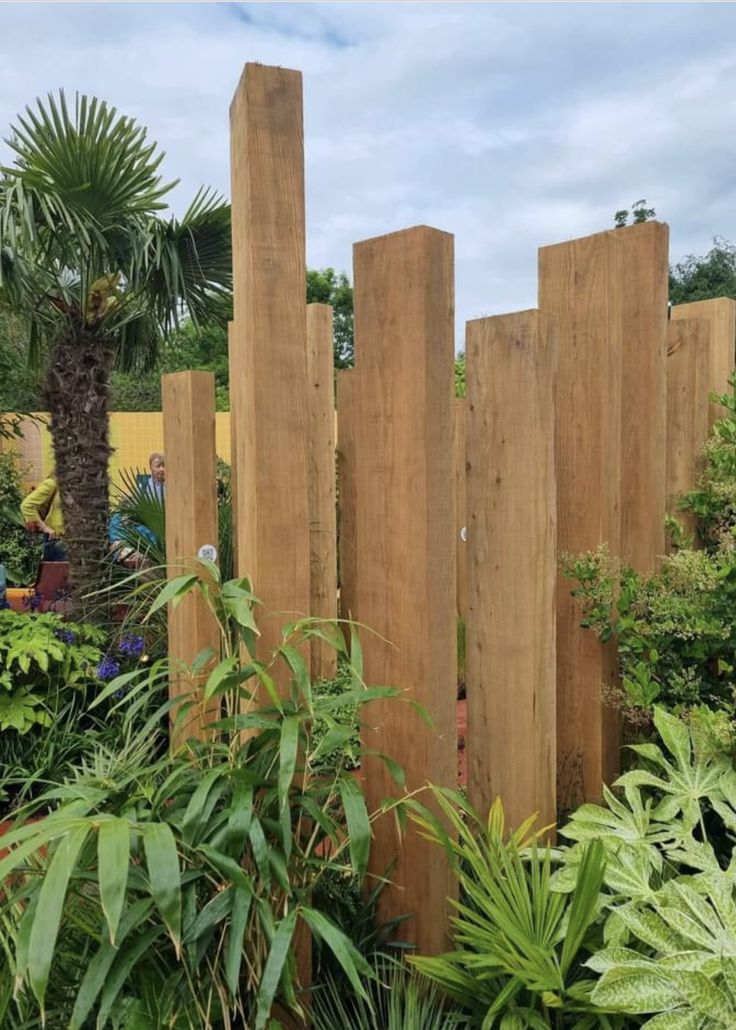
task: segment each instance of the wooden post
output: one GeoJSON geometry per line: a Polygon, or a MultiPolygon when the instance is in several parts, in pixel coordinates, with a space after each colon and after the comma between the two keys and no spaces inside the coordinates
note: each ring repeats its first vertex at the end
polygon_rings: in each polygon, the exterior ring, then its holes
{"type": "MultiPolygon", "coordinates": [[[[215,433],[215,404],[214,375],[208,372],[184,371],[163,375],[162,380],[164,442],[166,461],[166,549],[168,577],[172,579],[191,570],[202,545],[218,545],[215,433]]],[[[220,639],[216,622],[200,596],[192,594],[175,607],[168,606],[168,649],[173,668],[170,691],[172,697],[189,694],[206,679],[206,674],[194,679],[176,672],[176,662],[191,665],[197,655],[209,647],[219,655],[220,639]]],[[[196,705],[174,728],[172,744],[175,748],[189,737],[204,738],[206,725],[217,718],[217,704],[212,702],[205,708],[196,705]]],[[[172,727],[177,712],[172,709],[172,727]]]]}
{"type": "Polygon", "coordinates": [[[669,228],[666,224],[651,221],[614,231],[622,256],[622,312],[621,521],[620,555],[623,561],[642,573],[652,573],[657,566],[665,550],[665,468],[667,399],[665,370],[668,320],[669,228]]]}
{"type": "Polygon", "coordinates": [[[467,406],[465,397],[457,397],[454,404],[454,433],[453,440],[454,462],[455,529],[456,561],[456,606],[458,619],[465,620],[467,608],[467,547],[460,535],[463,527],[467,527],[466,502],[466,412],[467,406]]]}
{"type": "MultiPolygon", "coordinates": [[[[686,319],[701,318],[706,320],[710,326],[709,349],[709,372],[708,391],[723,394],[729,392],[728,379],[734,370],[735,360],[736,318],[736,301],[729,298],[717,298],[709,300],[698,301],[672,306],[671,319],[686,319]]],[[[709,428],[719,419],[725,416],[725,411],[720,405],[709,402],[709,428]]]]}
{"type": "MultiPolygon", "coordinates": [[[[410,706],[395,700],[375,702],[368,708],[363,734],[364,744],[396,759],[405,769],[407,790],[413,791],[429,783],[448,786],[456,784],[456,687],[454,503],[452,465],[453,403],[453,240],[450,235],[424,226],[361,242],[354,248],[356,353],[359,361],[360,391],[355,394],[358,613],[362,622],[381,635],[363,634],[366,682],[399,686],[428,710],[435,724],[430,729],[410,706]]],[[[400,930],[401,937],[416,944],[420,953],[435,953],[447,947],[448,900],[453,890],[453,878],[443,854],[423,841],[411,825],[400,843],[393,816],[377,820],[371,859],[372,872],[385,876],[394,859],[393,884],[384,894],[384,915],[415,914],[400,930]]],[[[378,760],[365,761],[365,786],[372,809],[398,789],[378,760]]]]}
{"type": "MultiPolygon", "coordinates": [[[[309,489],[310,587],[310,611],[313,616],[333,620],[337,619],[336,493],[335,392],[334,388],[332,308],[329,304],[307,304],[308,365],[310,398],[310,438],[308,483],[309,489]]],[[[332,679],[336,672],[336,652],[323,641],[315,638],[311,643],[312,674],[315,678],[332,679]]]]}
{"type": "MultiPolygon", "coordinates": [[[[230,406],[229,418],[230,440],[230,476],[231,498],[231,515],[233,531],[232,549],[233,553],[233,570],[238,571],[237,544],[237,529],[238,523],[237,502],[238,492],[237,488],[238,470],[238,447],[237,430],[238,412],[242,410],[243,404],[238,391],[242,384],[242,377],[231,377],[229,386],[230,406]]],[[[232,371],[235,364],[234,348],[235,344],[234,324],[231,320],[228,324],[228,346],[229,366],[232,371]]]]}
{"type": "Polygon", "coordinates": [[[359,386],[357,369],[344,369],[337,372],[337,416],[338,420],[337,439],[339,497],[339,560],[340,602],[339,609],[341,618],[357,620],[357,542],[355,456],[355,416],[356,390],[359,386]]]}
{"type": "MultiPolygon", "coordinates": [[[[607,232],[539,249],[539,309],[558,318],[559,344],[557,419],[557,520],[559,552],[575,555],[607,543],[613,556],[619,554],[620,528],[622,292],[621,248],[615,235],[607,232]]],[[[618,724],[614,711],[603,703],[603,687],[616,682],[617,660],[615,642],[601,643],[590,629],[582,629],[580,605],[571,595],[572,583],[560,574],[557,593],[557,701],[558,803],[565,809],[600,796],[602,782],[610,782],[618,768],[618,724]]]]}
{"type": "Polygon", "coordinates": [[[534,310],[470,321],[466,324],[467,424],[468,590],[466,653],[468,713],[468,791],[471,802],[484,816],[497,795],[501,797],[509,826],[515,828],[536,811],[544,827],[557,821],[555,785],[556,765],[556,595],[555,385],[557,358],[557,333],[553,318],[534,310]]]}
{"type": "Polygon", "coordinates": [[[699,469],[701,451],[708,435],[709,414],[708,385],[710,369],[709,347],[711,328],[705,319],[688,319],[678,318],[668,323],[667,382],[667,436],[666,471],[667,512],[679,521],[688,535],[695,537],[696,524],[693,514],[679,511],[678,500],[686,492],[695,488],[699,469]]]}
{"type": "Polygon", "coordinates": [[[301,73],[248,63],[230,107],[231,145],[234,316],[230,353],[230,372],[236,433],[237,545],[238,573],[251,577],[255,592],[264,604],[258,653],[265,659],[280,642],[282,625],[308,613],[310,601],[307,459],[309,432],[305,282],[304,164],[301,73]]]}

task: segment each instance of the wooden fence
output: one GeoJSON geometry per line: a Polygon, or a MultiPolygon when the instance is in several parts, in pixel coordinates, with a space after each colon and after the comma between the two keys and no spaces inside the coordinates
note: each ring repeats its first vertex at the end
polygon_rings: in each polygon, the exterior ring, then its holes
{"type": "MultiPolygon", "coordinates": [[[[356,367],[337,376],[340,572],[340,610],[377,630],[363,639],[367,682],[398,685],[430,711],[434,726],[427,727],[409,704],[372,703],[363,733],[366,744],[405,765],[408,789],[457,783],[455,623],[459,612],[466,620],[468,788],[473,801],[484,808],[500,793],[512,825],[535,811],[552,823],[559,808],[596,798],[619,764],[616,715],[603,702],[603,686],[615,683],[615,649],[580,627],[580,614],[558,569],[559,552],[578,553],[605,543],[645,572],[655,568],[665,548],[663,528],[668,497],[691,485],[708,425],[708,390],[721,389],[734,365],[734,303],[724,299],[676,308],[667,324],[668,228],[648,223],[543,247],[539,253],[539,309],[472,321],[467,326],[467,398],[458,403],[453,396],[453,237],[426,225],[359,242],[354,253],[356,367]]],[[[264,652],[273,644],[278,623],[299,612],[334,618],[337,603],[331,353],[328,312],[306,309],[302,89],[299,72],[247,64],[231,108],[235,304],[230,336],[231,393],[238,571],[251,577],[270,614],[262,627],[264,652]]],[[[402,932],[428,953],[446,947],[451,876],[441,856],[409,829],[400,841],[392,815],[376,821],[372,870],[381,876],[396,861],[385,914],[416,913],[402,932]]],[[[185,435],[181,479],[169,474],[167,488],[178,554],[195,554],[212,530],[207,484],[193,474],[198,452],[211,465],[214,433],[212,391],[195,393],[193,373],[176,373],[165,390],[165,425],[172,428],[197,415],[202,431],[185,435]]],[[[185,627],[172,623],[171,650],[188,654],[207,644],[210,628],[190,613],[185,627]]],[[[360,770],[368,797],[374,803],[392,789],[378,761],[360,770]]],[[[320,652],[311,654],[315,674],[331,673],[320,652]]],[[[182,447],[167,431],[167,456],[182,447]]]]}

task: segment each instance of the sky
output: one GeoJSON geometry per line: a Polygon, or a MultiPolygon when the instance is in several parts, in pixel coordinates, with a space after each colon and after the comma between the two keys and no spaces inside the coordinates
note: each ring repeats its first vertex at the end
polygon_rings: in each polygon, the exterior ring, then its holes
{"type": "MultiPolygon", "coordinates": [[[[457,348],[461,348],[465,320],[535,306],[537,247],[612,227],[614,212],[643,197],[671,227],[670,260],[707,252],[717,234],[736,241],[736,5],[715,3],[595,4],[521,3],[212,3],[0,3],[0,133],[4,138],[17,113],[39,96],[59,88],[96,94],[142,122],[166,153],[165,174],[182,180],[170,200],[179,214],[202,183],[229,195],[228,107],[245,61],[299,68],[304,76],[307,239],[307,264],[351,272],[353,242],[417,224],[429,224],[455,235],[457,348]]],[[[0,161],[7,162],[10,152],[0,144],[0,161]]]]}

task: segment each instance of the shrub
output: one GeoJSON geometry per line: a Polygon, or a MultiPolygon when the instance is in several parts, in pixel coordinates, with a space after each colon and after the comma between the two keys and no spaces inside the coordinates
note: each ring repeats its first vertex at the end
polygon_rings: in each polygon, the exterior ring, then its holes
{"type": "Polygon", "coordinates": [[[722,550],[711,552],[682,550],[665,558],[658,572],[645,576],[612,560],[605,546],[583,556],[563,558],[564,572],[578,583],[572,593],[582,602],[582,625],[594,631],[604,641],[616,636],[623,694],[620,700],[631,723],[641,722],[642,714],[647,721],[655,702],[673,708],[706,705],[732,713],[736,675],[733,664],[736,647],[736,624],[732,616],[736,599],[736,552],[722,550]]]}
{"type": "Polygon", "coordinates": [[[8,581],[20,585],[33,583],[41,553],[40,538],[26,533],[20,512],[20,506],[22,499],[21,472],[17,456],[12,452],[0,452],[0,562],[4,567],[8,581]]]}
{"type": "MultiPolygon", "coordinates": [[[[330,951],[357,995],[366,998],[362,977],[371,978],[371,968],[328,912],[319,908],[320,882],[328,873],[365,878],[370,848],[371,818],[357,782],[340,760],[326,773],[320,763],[353,733],[353,721],[343,724],[341,697],[320,702],[334,725],[317,741],[312,731],[315,714],[313,687],[299,649],[316,635],[330,642],[346,662],[349,650],[338,627],[310,619],[288,626],[269,663],[245,660],[256,648],[255,600],[245,579],[222,583],[215,565],[200,561],[193,573],[168,582],[152,606],[152,613],[195,592],[212,609],[222,630],[220,660],[203,654],[188,674],[201,678],[209,661],[203,700],[220,708],[216,740],[190,741],[178,754],[157,756],[156,741],[161,715],[176,703],[178,721],[190,718],[193,701],[184,695],[164,705],[141,726],[136,714],[171,672],[166,661],[118,676],[98,695],[92,707],[104,706],[124,692],[112,709],[130,713],[122,750],[97,749],[70,781],[39,797],[22,815],[52,810],[37,822],[22,822],[2,840],[11,852],[0,861],[0,881],[23,872],[13,894],[9,919],[0,932],[23,1003],[33,995],[43,1011],[51,974],[58,968],[70,943],[89,958],[83,978],[67,985],[68,1025],[79,1028],[91,1017],[102,1027],[113,1011],[120,1024],[209,1028],[266,1025],[275,999],[288,1009],[300,1011],[297,942],[306,929],[330,951]],[[288,673],[289,689],[284,697],[275,690],[275,675],[288,673]]],[[[365,689],[357,641],[351,642],[351,689],[355,705],[399,693],[385,688],[365,689]]]]}

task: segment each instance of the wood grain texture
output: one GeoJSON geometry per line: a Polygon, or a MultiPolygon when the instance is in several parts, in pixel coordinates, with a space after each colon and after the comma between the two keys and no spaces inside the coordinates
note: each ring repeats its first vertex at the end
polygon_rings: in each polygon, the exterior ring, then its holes
{"type": "MultiPolygon", "coordinates": [[[[215,433],[215,394],[213,373],[185,371],[164,375],[162,379],[164,442],[166,462],[166,539],[167,573],[169,580],[191,570],[200,547],[206,544],[218,545],[215,433]]],[[[171,662],[191,665],[196,656],[208,647],[219,653],[220,639],[215,620],[199,596],[190,595],[174,608],[170,604],[168,615],[168,649],[171,662]]],[[[206,725],[217,718],[217,704],[212,702],[207,707],[197,706],[175,726],[176,709],[172,711],[172,745],[174,749],[191,735],[204,739],[206,725]]],[[[192,695],[206,678],[206,674],[196,679],[173,672],[170,683],[170,696],[192,695]]]]}
{"type": "Polygon", "coordinates": [[[669,227],[665,224],[651,221],[613,231],[622,254],[623,296],[622,328],[621,503],[621,529],[620,552],[622,559],[640,572],[651,573],[658,566],[665,549],[665,464],[662,459],[666,449],[666,360],[668,315],[669,227]]]}
{"type": "MultiPolygon", "coordinates": [[[[711,300],[698,301],[672,306],[671,315],[672,320],[699,318],[705,319],[710,325],[709,350],[709,374],[708,391],[720,394],[729,393],[728,378],[733,373],[735,364],[736,318],[736,301],[729,298],[716,298],[711,300]]],[[[726,411],[719,405],[709,401],[709,427],[720,418],[724,417],[726,411]]]]}
{"type": "Polygon", "coordinates": [[[357,543],[355,457],[355,398],[359,383],[357,369],[343,369],[337,371],[337,437],[339,504],[339,574],[340,584],[339,609],[341,618],[357,620],[357,543]]]}
{"type": "MultiPolygon", "coordinates": [[[[333,620],[337,619],[337,567],[335,397],[333,359],[333,313],[330,304],[307,304],[308,380],[310,407],[310,436],[308,477],[309,497],[310,581],[310,612],[313,616],[333,620]]],[[[313,639],[311,643],[312,673],[314,677],[330,679],[336,674],[336,651],[323,640],[313,639]]]]}
{"type": "Polygon", "coordinates": [[[456,585],[456,607],[458,618],[464,620],[467,612],[467,545],[461,538],[461,530],[467,526],[466,495],[466,421],[467,403],[465,397],[457,397],[454,404],[453,463],[455,507],[456,585]]]}
{"type": "Polygon", "coordinates": [[[259,652],[264,657],[279,643],[281,626],[309,612],[310,596],[307,467],[309,428],[305,284],[304,159],[303,155],[302,74],[286,69],[247,64],[230,109],[234,296],[234,316],[230,355],[230,377],[236,403],[237,469],[236,525],[238,573],[250,576],[263,606],[259,652]]]}
{"type": "Polygon", "coordinates": [[[668,322],[667,377],[667,426],[666,481],[667,512],[678,520],[688,534],[695,537],[695,519],[692,513],[678,511],[678,500],[684,493],[695,488],[701,464],[701,452],[708,435],[709,421],[709,393],[710,357],[709,348],[711,327],[705,319],[688,319],[678,318],[668,322]]]}
{"type": "MultiPolygon", "coordinates": [[[[614,234],[603,233],[539,249],[539,309],[557,317],[559,336],[557,423],[557,527],[559,552],[576,555],[607,543],[613,556],[620,553],[622,287],[621,249],[614,234]]],[[[580,627],[581,609],[571,594],[572,584],[560,573],[557,594],[557,713],[558,803],[565,808],[600,797],[602,782],[610,782],[618,769],[618,724],[614,711],[603,703],[603,688],[616,682],[617,666],[615,644],[601,644],[593,633],[580,627]]]]}
{"type": "Polygon", "coordinates": [[[557,363],[557,334],[554,318],[534,310],[470,321],[466,326],[467,426],[468,595],[466,634],[468,729],[466,739],[469,799],[483,815],[500,795],[510,827],[515,828],[536,811],[543,827],[556,822],[556,578],[555,398],[557,363]]]}
{"type": "MultiPolygon", "coordinates": [[[[370,704],[363,729],[364,744],[394,758],[405,768],[407,789],[412,791],[428,783],[451,786],[456,783],[456,677],[453,453],[453,237],[428,227],[419,227],[358,243],[354,248],[356,353],[359,361],[360,390],[354,393],[355,415],[358,610],[361,622],[380,634],[363,633],[366,682],[399,686],[430,712],[435,724],[429,728],[410,705],[392,700],[370,704]]],[[[393,885],[383,896],[383,915],[415,914],[398,932],[425,953],[436,953],[448,946],[448,900],[454,887],[445,856],[422,840],[411,825],[400,845],[393,816],[377,820],[370,867],[383,876],[394,858],[393,885]]],[[[379,761],[365,762],[365,786],[372,809],[398,789],[379,761]]]]}

